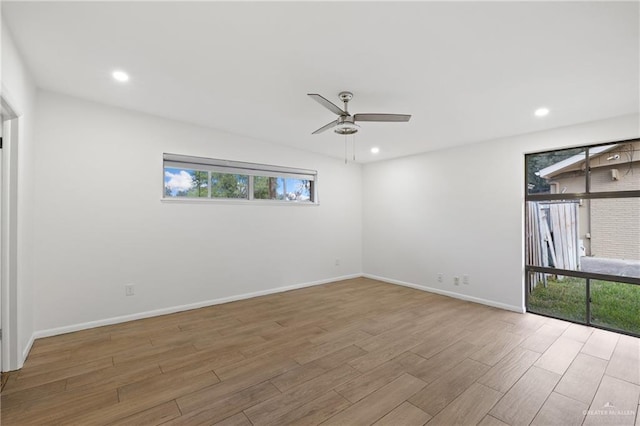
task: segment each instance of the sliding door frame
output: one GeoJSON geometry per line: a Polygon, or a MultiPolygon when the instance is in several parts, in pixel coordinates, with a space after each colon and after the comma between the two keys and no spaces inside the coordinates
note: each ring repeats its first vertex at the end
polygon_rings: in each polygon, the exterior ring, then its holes
{"type": "MultiPolygon", "coordinates": [[[[526,206],[528,202],[543,201],[560,201],[606,199],[640,198],[640,190],[611,191],[599,192],[591,192],[591,182],[590,149],[601,146],[639,142],[639,138],[608,142],[596,144],[535,152],[525,154],[524,174],[525,206],[525,221],[524,234],[525,251],[528,250],[526,242],[528,238],[526,234],[529,227],[529,217],[526,206]],[[528,185],[528,160],[530,155],[549,153],[560,151],[567,149],[584,149],[585,159],[585,192],[577,193],[557,194],[529,194],[528,185]]],[[[633,285],[640,285],[640,277],[634,277],[596,273],[547,267],[527,264],[525,259],[525,305],[526,311],[540,315],[556,318],[571,322],[608,330],[624,334],[640,337],[640,334],[591,323],[591,280],[597,280],[608,281],[633,285]],[[584,322],[561,318],[529,309],[529,294],[531,286],[531,277],[532,273],[541,273],[585,279],[586,305],[586,316],[584,322]]]]}

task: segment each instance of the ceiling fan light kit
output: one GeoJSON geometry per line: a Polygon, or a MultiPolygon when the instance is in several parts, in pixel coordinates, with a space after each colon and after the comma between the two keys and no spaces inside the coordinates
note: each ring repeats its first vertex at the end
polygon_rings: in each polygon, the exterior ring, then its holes
{"type": "Polygon", "coordinates": [[[343,109],[337,106],[319,94],[309,94],[307,95],[338,116],[338,118],[313,132],[312,134],[317,134],[333,128],[335,133],[343,135],[349,135],[357,133],[360,126],[355,123],[358,121],[381,122],[408,122],[412,115],[402,114],[373,113],[355,114],[353,115],[348,112],[348,102],[353,99],[353,94],[347,91],[339,92],[339,98],[345,104],[343,109]]]}
{"type": "Polygon", "coordinates": [[[346,120],[342,121],[338,120],[338,124],[335,125],[334,132],[343,135],[350,135],[356,133],[359,129],[360,126],[356,124],[352,121],[348,121],[346,120]]]}

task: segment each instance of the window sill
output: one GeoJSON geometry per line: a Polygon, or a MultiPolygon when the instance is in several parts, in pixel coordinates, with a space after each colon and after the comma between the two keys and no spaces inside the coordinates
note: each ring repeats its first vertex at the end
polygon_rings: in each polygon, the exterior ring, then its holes
{"type": "Polygon", "coordinates": [[[164,197],[159,200],[163,203],[201,204],[212,204],[235,205],[262,206],[287,206],[308,207],[319,206],[319,202],[306,202],[288,201],[266,200],[229,199],[187,198],[164,198],[164,197]]]}

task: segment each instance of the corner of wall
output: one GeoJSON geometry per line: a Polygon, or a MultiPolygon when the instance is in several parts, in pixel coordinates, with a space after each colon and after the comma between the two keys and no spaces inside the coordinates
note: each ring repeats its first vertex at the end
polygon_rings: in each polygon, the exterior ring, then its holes
{"type": "Polygon", "coordinates": [[[425,286],[389,278],[368,274],[364,273],[363,276],[367,278],[389,283],[403,286],[419,290],[433,293],[471,302],[494,307],[519,313],[525,313],[526,309],[522,306],[518,306],[506,304],[482,298],[467,295],[462,293],[452,292],[432,287],[425,286]]]}

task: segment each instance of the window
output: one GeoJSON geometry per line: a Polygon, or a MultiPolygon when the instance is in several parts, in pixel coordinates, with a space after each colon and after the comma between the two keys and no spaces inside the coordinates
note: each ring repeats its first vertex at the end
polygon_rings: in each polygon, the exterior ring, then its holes
{"type": "Polygon", "coordinates": [[[634,335],[640,335],[640,318],[637,314],[637,307],[640,303],[640,140],[628,140],[604,144],[525,155],[526,180],[525,203],[526,304],[528,311],[634,335]]]}
{"type": "Polygon", "coordinates": [[[183,168],[165,167],[165,197],[192,198],[205,198],[209,197],[209,172],[205,171],[183,168]]]}
{"type": "Polygon", "coordinates": [[[242,199],[247,199],[248,197],[249,176],[247,175],[212,172],[209,180],[211,188],[211,197],[214,198],[242,199]]]}
{"type": "Polygon", "coordinates": [[[311,201],[311,188],[312,180],[297,178],[271,177],[262,176],[254,176],[254,199],[261,199],[282,200],[291,201],[311,201]]]}
{"type": "Polygon", "coordinates": [[[266,200],[288,203],[317,204],[317,171],[310,170],[216,159],[169,154],[163,154],[164,181],[163,186],[163,199],[193,199],[242,200],[259,202],[266,200]]]}

